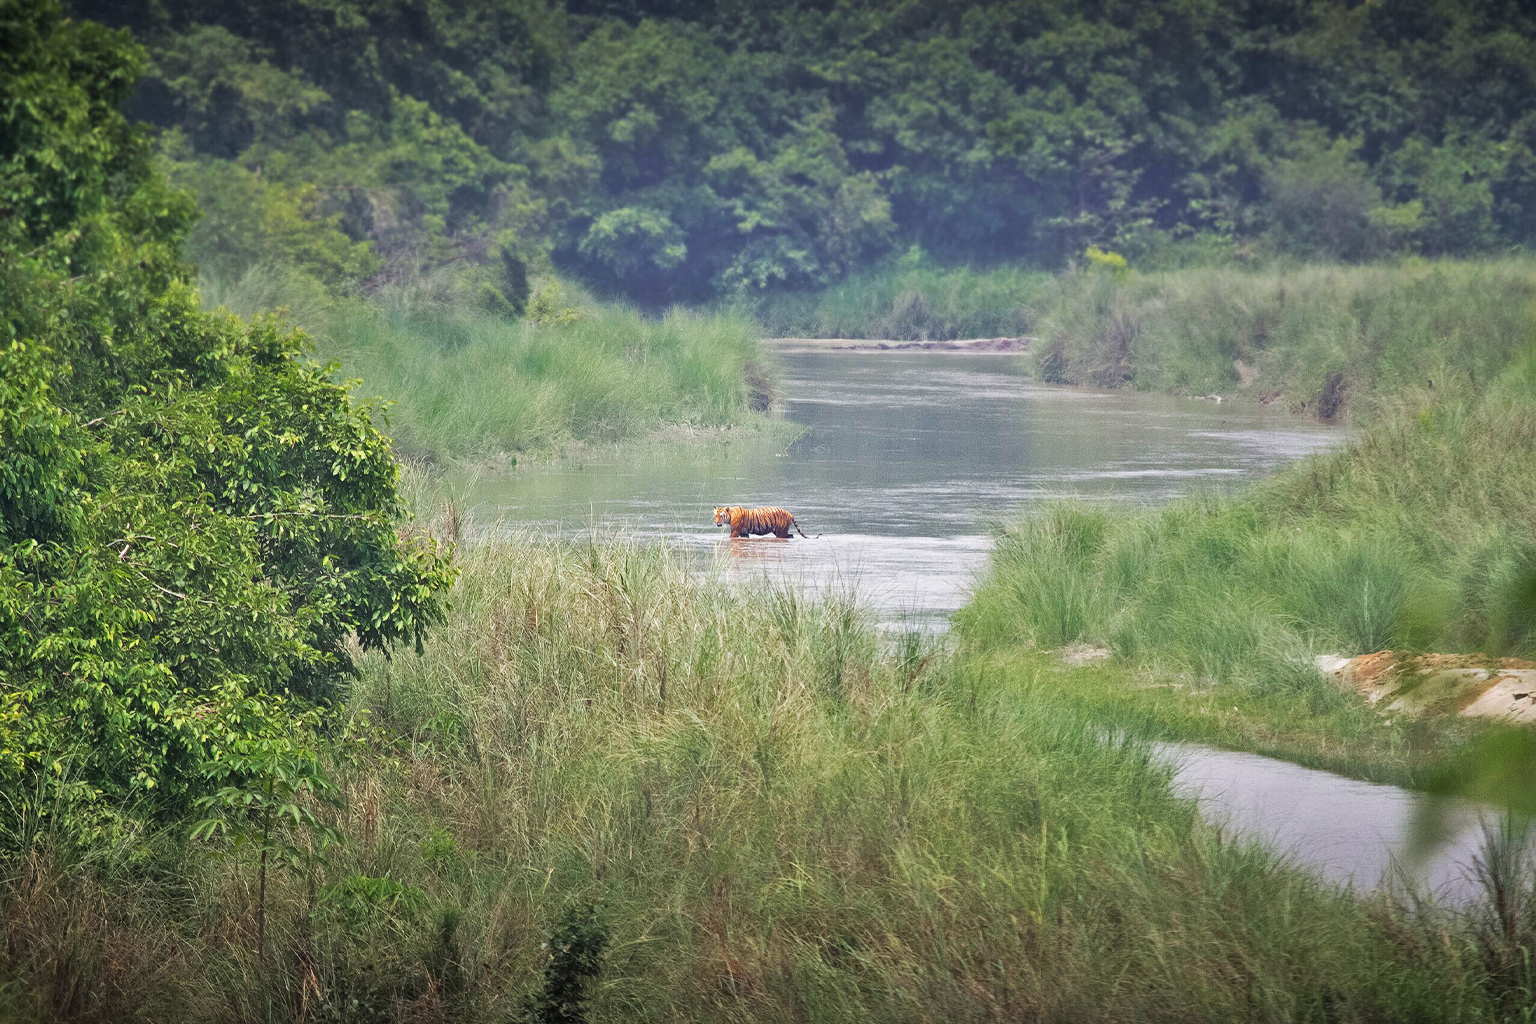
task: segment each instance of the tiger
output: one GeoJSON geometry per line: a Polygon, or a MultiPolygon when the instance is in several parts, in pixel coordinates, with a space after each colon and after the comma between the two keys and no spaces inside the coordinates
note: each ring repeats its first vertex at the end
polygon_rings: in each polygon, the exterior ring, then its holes
{"type": "Polygon", "coordinates": [[[714,508],[714,525],[729,525],[732,539],[773,533],[776,537],[787,539],[791,537],[790,529],[794,528],[802,538],[808,539],[792,514],[781,507],[761,507],[749,509],[741,506],[723,506],[714,508]]]}

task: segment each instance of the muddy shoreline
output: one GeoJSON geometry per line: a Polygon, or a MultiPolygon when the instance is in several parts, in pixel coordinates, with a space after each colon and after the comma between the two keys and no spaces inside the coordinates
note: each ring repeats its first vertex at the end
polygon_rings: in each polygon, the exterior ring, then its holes
{"type": "Polygon", "coordinates": [[[842,352],[910,352],[927,351],[951,353],[1012,353],[1028,351],[1032,338],[1025,336],[946,340],[942,341],[917,340],[845,339],[811,338],[764,338],[764,343],[775,351],[787,353],[842,352]]]}

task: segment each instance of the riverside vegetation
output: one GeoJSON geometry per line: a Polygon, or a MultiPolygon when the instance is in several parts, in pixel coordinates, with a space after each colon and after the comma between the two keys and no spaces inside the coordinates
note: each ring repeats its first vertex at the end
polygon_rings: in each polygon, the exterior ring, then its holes
{"type": "MultiPolygon", "coordinates": [[[[1153,721],[1176,735],[1206,738],[1371,777],[1423,783],[1429,766],[1474,728],[1453,718],[1386,722],[1327,684],[1312,665],[1317,653],[1361,654],[1384,649],[1536,656],[1536,411],[1536,340],[1530,333],[1528,280],[1517,274],[1503,284],[1512,307],[1474,310],[1455,300],[1453,328],[1439,332],[1402,315],[1404,309],[1449,301],[1433,290],[1382,298],[1391,350],[1357,372],[1377,388],[1360,435],[1340,451],[1311,458],[1234,497],[1192,497],[1156,510],[1118,510],[1059,504],[1027,517],[1000,534],[990,570],[958,624],[968,643],[1006,661],[1000,650],[1048,650],[1083,642],[1103,646],[1142,674],[1098,668],[1060,680],[1062,686],[1108,714],[1153,721]]],[[[1165,321],[1189,323],[1162,306],[1165,321]]]]}
{"type": "Polygon", "coordinates": [[[437,457],[548,455],[578,444],[641,437],[672,424],[762,431],[775,390],[775,367],[758,336],[853,337],[926,340],[1032,335],[1029,362],[1036,377],[1051,383],[1134,388],[1277,404],[1300,414],[1344,421],[1397,395],[1440,394],[1491,382],[1528,337],[1529,311],[1536,306],[1536,262],[1525,259],[1404,261],[1366,265],[1278,265],[1145,271],[1096,263],[1052,275],[1011,267],[977,270],[936,267],[919,251],[888,267],[872,268],[825,292],[784,294],[652,317],[563,288],[554,278],[540,279],[530,316],[516,317],[455,301],[452,282],[432,277],[383,287],[366,300],[335,296],[275,267],[257,267],[234,279],[203,277],[204,302],[248,315],[280,306],[315,334],[322,354],[365,382],[363,395],[391,395],[390,433],[406,452],[437,457]]]}
{"type": "Polygon", "coordinates": [[[274,265],[259,265],[232,279],[204,273],[199,284],[204,304],[249,316],[275,309],[313,334],[319,357],[336,361],[362,397],[391,396],[380,423],[404,456],[475,462],[564,455],[584,445],[640,441],[663,433],[676,438],[682,429],[702,428],[706,436],[773,434],[776,428],[765,416],[776,394],[775,369],[754,323],[739,315],[675,309],[661,317],[646,317],[623,304],[599,302],[553,278],[535,281],[524,316],[457,302],[451,284],[432,276],[383,287],[366,299],[336,295],[274,265]]]}
{"type": "Polygon", "coordinates": [[[561,545],[511,538],[465,552],[452,609],[418,656],[363,657],[344,712],[367,743],[324,747],[335,799],[311,802],[317,823],[283,840],[298,855],[260,885],[255,853],[188,841],[185,825],[148,826],[87,852],[44,830],[5,888],[3,1006],[21,1018],[88,1020],[838,1019],[979,1020],[1015,1015],[1047,1020],[1504,1020],[1531,999],[1529,920],[1489,921],[1340,894],[1252,846],[1224,841],[1166,787],[1167,772],[1138,739],[1105,743],[1097,720],[1047,688],[1023,692],[1010,676],[963,665],[915,635],[890,648],[849,600],[806,601],[790,589],[744,595],[662,549],[616,544],[561,545]]]}
{"type": "Polygon", "coordinates": [[[1017,267],[939,268],[920,249],[883,268],[872,268],[827,291],[767,297],[748,307],[772,336],[923,340],[1028,335],[1032,340],[1030,359],[1035,375],[1046,382],[1259,400],[1330,420],[1347,412],[1356,395],[1367,401],[1463,380],[1489,383],[1528,338],[1529,313],[1536,301],[1536,262],[1525,258],[1462,260],[1412,258],[1362,265],[1268,262],[1245,266],[1144,269],[1096,248],[1087,259],[1059,274],[1031,273],[1017,267]]]}

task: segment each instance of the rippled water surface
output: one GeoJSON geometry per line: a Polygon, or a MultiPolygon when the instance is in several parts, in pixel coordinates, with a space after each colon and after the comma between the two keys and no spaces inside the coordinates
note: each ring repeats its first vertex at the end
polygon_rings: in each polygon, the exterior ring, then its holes
{"type": "Polygon", "coordinates": [[[594,464],[527,471],[481,483],[472,495],[482,514],[500,515],[508,524],[573,535],[595,528],[666,540],[701,553],[720,555],[738,578],[787,580],[814,588],[854,585],[887,622],[913,617],[937,622],[960,605],[990,546],[990,532],[1021,506],[1052,496],[1079,495],[1108,500],[1161,501],[1201,488],[1223,487],[1270,473],[1281,464],[1338,441],[1340,433],[1277,411],[1130,392],[1099,392],[1044,386],[1025,379],[1016,356],[929,353],[786,353],[783,416],[807,429],[782,451],[770,445],[735,445],[725,454],[646,464],[594,464]],[[788,506],[814,540],[726,540],[710,519],[715,504],[788,506]]]}

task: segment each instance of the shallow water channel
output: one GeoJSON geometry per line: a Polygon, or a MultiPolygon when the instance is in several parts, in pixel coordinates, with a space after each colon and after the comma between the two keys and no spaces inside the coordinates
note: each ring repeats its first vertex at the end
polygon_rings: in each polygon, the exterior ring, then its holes
{"type": "Polygon", "coordinates": [[[1465,800],[1445,800],[1433,819],[1443,838],[1426,857],[1415,850],[1416,817],[1426,797],[1398,787],[1355,780],[1262,756],[1215,749],[1195,744],[1157,743],[1157,755],[1176,766],[1173,791],[1199,800],[1203,816],[1233,835],[1254,838],[1332,882],[1365,891],[1381,884],[1431,895],[1448,904],[1463,905],[1479,900],[1483,894],[1473,879],[1473,865],[1484,844],[1485,828],[1497,828],[1498,812],[1465,800]]]}
{"type": "MultiPolygon", "coordinates": [[[[614,534],[664,541],[718,562],[737,580],[798,584],[813,592],[853,587],[889,627],[942,628],[984,566],[992,531],[1021,507],[1052,496],[1155,503],[1203,489],[1227,489],[1341,440],[1341,433],[1275,410],[1121,391],[1103,392],[1042,386],[1025,378],[1015,355],[924,353],[786,353],[783,416],[806,429],[788,446],[737,444],[671,459],[566,464],[478,482],[469,493],[479,517],[555,535],[614,534]],[[775,504],[790,508],[814,540],[728,540],[710,519],[716,504],[775,504]]],[[[1447,817],[1454,837],[1426,862],[1409,863],[1408,851],[1417,796],[1395,787],[1364,783],[1258,756],[1166,743],[1158,751],[1177,765],[1175,789],[1200,800],[1203,812],[1235,834],[1256,837],[1334,882],[1368,888],[1401,873],[1456,903],[1476,894],[1465,873],[1481,837],[1478,808],[1455,804],[1447,817]]]]}

